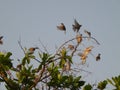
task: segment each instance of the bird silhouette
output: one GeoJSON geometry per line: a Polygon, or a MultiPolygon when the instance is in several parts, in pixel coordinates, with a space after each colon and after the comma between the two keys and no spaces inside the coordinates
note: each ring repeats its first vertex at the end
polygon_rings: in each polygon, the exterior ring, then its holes
{"type": "Polygon", "coordinates": [[[0,36],[0,42],[1,46],[3,43],[2,39],[3,37],[4,36],[0,36]]]}
{"type": "Polygon", "coordinates": [[[72,25],[73,27],[74,32],[79,32],[80,29],[82,25],[79,24],[75,18],[74,20],[74,24],[72,25]]]}
{"type": "Polygon", "coordinates": [[[64,24],[65,23],[61,23],[61,25],[57,26],[58,30],[64,31],[66,34],[66,28],[64,24]]]}
{"type": "Polygon", "coordinates": [[[91,32],[90,32],[86,30],[83,31],[89,36],[90,39],[91,36],[91,32]]]}
{"type": "Polygon", "coordinates": [[[101,56],[100,52],[96,57],[96,61],[97,61],[101,59],[100,55],[101,56]]]}

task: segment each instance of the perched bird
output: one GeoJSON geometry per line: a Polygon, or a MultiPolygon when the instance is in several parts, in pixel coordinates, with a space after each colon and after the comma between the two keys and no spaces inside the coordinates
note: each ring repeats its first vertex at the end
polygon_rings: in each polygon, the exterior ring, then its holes
{"type": "Polygon", "coordinates": [[[90,39],[91,36],[91,32],[90,32],[86,30],[83,31],[89,36],[90,39]]]}
{"type": "Polygon", "coordinates": [[[73,26],[72,24],[74,32],[79,32],[79,28],[80,29],[82,25],[79,24],[75,18],[74,22],[73,26]]]}
{"type": "Polygon", "coordinates": [[[1,46],[3,43],[2,39],[3,37],[4,36],[0,36],[0,42],[1,46]]]}
{"type": "Polygon", "coordinates": [[[100,52],[96,57],[96,61],[100,60],[101,59],[100,54],[101,56],[100,52]]]}
{"type": "Polygon", "coordinates": [[[61,25],[57,26],[58,29],[65,32],[66,34],[66,28],[64,24],[62,22],[61,25]]]}
{"type": "Polygon", "coordinates": [[[82,39],[82,33],[81,35],[79,34],[77,35],[76,36],[77,43],[81,43],[82,39]]]}
{"type": "Polygon", "coordinates": [[[74,49],[74,45],[69,44],[68,47],[71,51],[72,50],[74,49]]]}
{"type": "Polygon", "coordinates": [[[33,54],[36,49],[40,49],[37,47],[32,47],[28,49],[28,53],[31,54],[33,54]]]}

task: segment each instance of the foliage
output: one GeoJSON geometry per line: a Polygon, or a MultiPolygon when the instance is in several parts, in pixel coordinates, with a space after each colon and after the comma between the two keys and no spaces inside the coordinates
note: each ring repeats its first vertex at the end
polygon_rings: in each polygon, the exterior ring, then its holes
{"type": "MultiPolygon", "coordinates": [[[[14,59],[11,59],[12,53],[10,52],[5,52],[7,53],[0,52],[0,82],[3,83],[4,81],[6,88],[6,89],[11,90],[60,90],[58,89],[62,90],[66,89],[71,90],[77,90],[81,89],[86,90],[92,90],[94,86],[89,84],[86,85],[85,82],[86,83],[82,78],[82,76],[76,74],[80,69],[78,66],[86,64],[87,60],[89,55],[92,54],[92,51],[95,46],[94,46],[88,43],[91,41],[93,41],[98,45],[100,45],[98,41],[94,38],[91,35],[91,33],[85,30],[85,33],[81,34],[79,31],[79,30],[82,25],[80,25],[75,19],[75,23],[73,26],[73,32],[74,30],[76,36],[71,39],[71,38],[59,46],[55,52],[55,54],[51,54],[48,52],[43,44],[42,45],[44,49],[44,52],[40,52],[42,51],[37,47],[32,47],[28,49],[27,48],[23,48],[20,41],[18,42],[20,46],[21,49],[23,50],[24,56],[20,61],[17,66],[14,66],[12,61],[14,61],[14,59]],[[38,59],[37,57],[34,53],[36,49],[40,50],[38,52],[38,59]],[[34,60],[38,61],[37,62],[37,66],[33,66],[35,65],[31,62],[34,60]],[[77,64],[75,64],[74,60],[72,60],[76,58],[81,60],[78,60],[77,64]],[[83,41],[86,41],[87,39],[87,44],[83,41]],[[40,88],[39,86],[40,84],[40,88]]],[[[107,84],[109,83],[115,87],[116,87],[116,90],[120,90],[120,76],[118,77],[113,77],[112,80],[109,79],[99,82],[96,88],[101,90],[105,89],[107,84]]],[[[62,22],[61,26],[56,26],[60,28],[57,29],[59,29],[66,32],[66,28],[64,24],[62,22]]],[[[98,58],[96,60],[97,62],[100,58],[100,53],[99,56],[95,56],[98,58]]],[[[86,73],[90,73],[88,72],[86,71],[86,73]]]]}
{"type": "Polygon", "coordinates": [[[107,79],[108,83],[109,83],[116,88],[113,90],[120,90],[120,75],[118,76],[112,77],[111,79],[107,79]]]}

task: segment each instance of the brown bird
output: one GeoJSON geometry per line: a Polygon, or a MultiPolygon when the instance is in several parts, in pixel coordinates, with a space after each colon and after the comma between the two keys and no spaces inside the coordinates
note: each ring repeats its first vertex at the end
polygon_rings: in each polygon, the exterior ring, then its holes
{"type": "Polygon", "coordinates": [[[87,56],[91,51],[93,47],[94,46],[90,46],[88,47],[84,50],[83,55],[87,56]]]}
{"type": "Polygon", "coordinates": [[[81,43],[82,39],[82,33],[81,35],[79,34],[77,35],[76,36],[77,43],[81,43]]]}
{"type": "Polygon", "coordinates": [[[83,31],[89,36],[90,39],[91,36],[91,32],[90,32],[86,30],[83,31]]]}
{"type": "Polygon", "coordinates": [[[78,53],[78,56],[80,56],[82,61],[82,64],[85,64],[87,58],[89,53],[90,53],[93,47],[94,46],[90,46],[86,48],[85,49],[82,53],[78,53]]]}
{"type": "Polygon", "coordinates": [[[64,24],[62,22],[61,25],[57,26],[58,29],[65,32],[66,34],[66,28],[64,24]]]}
{"type": "Polygon", "coordinates": [[[79,32],[79,28],[80,29],[82,25],[79,24],[75,18],[74,23],[74,25],[72,25],[73,27],[74,32],[79,32]]]}
{"type": "Polygon", "coordinates": [[[101,59],[100,54],[101,56],[100,52],[96,57],[96,61],[100,60],[101,59]]]}
{"type": "Polygon", "coordinates": [[[1,46],[3,43],[2,39],[3,37],[4,36],[0,36],[0,42],[1,46]]]}
{"type": "Polygon", "coordinates": [[[32,47],[28,49],[28,53],[31,54],[33,54],[36,49],[40,49],[37,47],[32,47]]]}
{"type": "Polygon", "coordinates": [[[69,44],[68,47],[71,51],[72,50],[74,49],[74,45],[69,44]]]}
{"type": "Polygon", "coordinates": [[[82,63],[83,65],[86,61],[87,57],[88,56],[83,54],[83,53],[78,53],[78,56],[80,56],[82,61],[82,63]]]}

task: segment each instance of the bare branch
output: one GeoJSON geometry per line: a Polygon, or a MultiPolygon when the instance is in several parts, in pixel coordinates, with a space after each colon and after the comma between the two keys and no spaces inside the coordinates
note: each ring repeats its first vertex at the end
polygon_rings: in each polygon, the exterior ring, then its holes
{"type": "Polygon", "coordinates": [[[39,41],[42,46],[47,53],[48,53],[48,50],[47,49],[40,39],[39,40],[39,41]]]}
{"type": "Polygon", "coordinates": [[[73,38],[69,40],[64,43],[60,46],[56,52],[57,55],[58,53],[63,46],[67,44],[67,43],[76,39],[77,38],[73,38]]]}
{"type": "Polygon", "coordinates": [[[81,38],[90,38],[94,40],[99,46],[100,44],[95,38],[91,37],[85,37],[87,36],[81,38]]]}
{"type": "Polygon", "coordinates": [[[20,47],[24,53],[25,54],[26,54],[24,49],[21,44],[21,37],[19,41],[18,42],[18,43],[20,47]]]}

